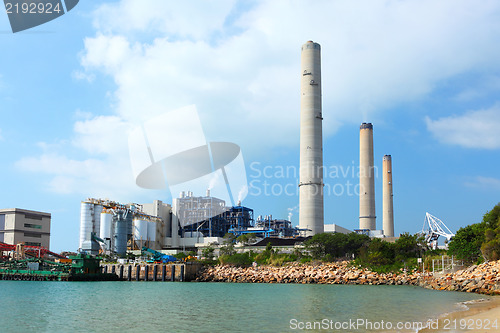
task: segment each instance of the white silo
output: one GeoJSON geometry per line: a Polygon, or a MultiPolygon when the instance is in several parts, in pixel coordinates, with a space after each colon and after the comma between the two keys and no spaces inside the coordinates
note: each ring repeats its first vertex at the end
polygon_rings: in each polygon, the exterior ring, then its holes
{"type": "Polygon", "coordinates": [[[104,240],[108,240],[111,238],[112,226],[112,219],[113,215],[112,213],[107,211],[103,211],[100,216],[100,228],[99,237],[104,240]]]}
{"type": "Polygon", "coordinates": [[[157,225],[156,221],[148,221],[148,234],[149,244],[150,248],[155,249],[156,235],[156,229],[157,225]]]}
{"type": "Polygon", "coordinates": [[[142,246],[147,246],[148,236],[148,224],[149,222],[145,219],[141,217],[139,217],[134,219],[134,240],[139,247],[142,248],[142,246]]]}
{"type": "Polygon", "coordinates": [[[80,228],[79,249],[86,250],[90,250],[91,233],[93,232],[93,216],[94,218],[93,212],[94,204],[90,202],[82,201],[81,204],[80,228]]]}

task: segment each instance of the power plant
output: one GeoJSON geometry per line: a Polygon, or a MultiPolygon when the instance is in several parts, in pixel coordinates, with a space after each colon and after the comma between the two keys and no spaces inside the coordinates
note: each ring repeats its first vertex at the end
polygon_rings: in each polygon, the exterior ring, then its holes
{"type": "Polygon", "coordinates": [[[359,177],[359,182],[360,186],[359,191],[359,230],[376,230],[375,198],[374,171],[373,129],[372,123],[362,123],[360,127],[360,154],[359,177]]]}
{"type": "MultiPolygon", "coordinates": [[[[309,40],[301,48],[300,156],[299,189],[299,227],[293,228],[291,222],[286,220],[273,220],[271,215],[254,219],[253,210],[238,203],[237,205],[226,205],[226,201],[212,196],[208,189],[205,196],[195,196],[191,191],[183,192],[168,205],[158,200],[147,204],[121,204],[113,201],[97,199],[86,199],[81,205],[80,250],[95,254],[101,251],[122,255],[128,251],[145,247],[155,250],[170,249],[192,249],[209,244],[222,244],[224,235],[231,232],[235,235],[252,234],[262,237],[283,237],[312,236],[325,231],[334,232],[350,232],[334,224],[324,226],[323,159],[322,126],[321,45],[309,40]]],[[[375,199],[375,179],[373,137],[373,124],[363,122],[360,127],[359,204],[359,232],[365,233],[373,237],[394,237],[394,230],[391,155],[385,155],[383,161],[383,230],[376,230],[375,199]]]]}
{"type": "Polygon", "coordinates": [[[394,237],[394,225],[393,200],[392,165],[392,160],[391,155],[384,155],[383,160],[383,224],[383,232],[385,237],[394,237]]]}
{"type": "Polygon", "coordinates": [[[177,250],[194,249],[211,244],[224,244],[223,237],[228,233],[232,233],[237,236],[244,234],[251,234],[263,238],[272,236],[279,237],[297,237],[300,229],[292,227],[291,221],[272,219],[272,216],[259,216],[255,222],[253,209],[240,205],[227,207],[225,201],[210,195],[210,191],[206,191],[206,196],[194,196],[193,191],[181,192],[180,198],[174,198],[172,207],[157,199],[153,203],[141,204],[122,204],[114,201],[90,198],[81,202],[80,239],[79,250],[85,252],[93,254],[102,253],[123,256],[129,251],[140,250],[144,247],[153,250],[177,250]]]}
{"type": "Polygon", "coordinates": [[[300,157],[299,202],[299,228],[305,230],[305,236],[310,236],[324,232],[323,175],[322,121],[321,68],[320,44],[309,41],[302,46],[301,57],[301,102],[300,125],[300,157]]]}

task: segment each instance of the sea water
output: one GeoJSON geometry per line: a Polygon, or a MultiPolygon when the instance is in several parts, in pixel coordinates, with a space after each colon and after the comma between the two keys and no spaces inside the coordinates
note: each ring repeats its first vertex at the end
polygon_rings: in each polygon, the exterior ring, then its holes
{"type": "Polygon", "coordinates": [[[480,295],[430,290],[409,286],[374,286],[295,284],[266,284],[147,282],[52,282],[0,281],[0,332],[203,332],[291,332],[311,328],[307,331],[369,332],[368,326],[352,326],[353,321],[371,323],[371,331],[381,331],[380,322],[391,323],[394,333],[396,323],[423,321],[434,318],[443,313],[459,310],[460,302],[484,298],[480,295]]]}

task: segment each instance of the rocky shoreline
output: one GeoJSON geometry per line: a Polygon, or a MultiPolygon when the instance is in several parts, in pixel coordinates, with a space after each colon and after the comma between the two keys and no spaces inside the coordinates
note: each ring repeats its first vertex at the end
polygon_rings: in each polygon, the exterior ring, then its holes
{"type": "Polygon", "coordinates": [[[353,266],[346,262],[311,264],[292,263],[288,265],[279,267],[271,266],[245,267],[238,267],[226,265],[220,265],[205,268],[195,280],[201,282],[265,283],[339,284],[376,285],[410,285],[439,290],[449,290],[478,293],[492,295],[500,295],[500,260],[469,267],[469,268],[441,276],[433,276],[431,272],[403,272],[399,274],[387,273],[379,273],[353,266]]]}

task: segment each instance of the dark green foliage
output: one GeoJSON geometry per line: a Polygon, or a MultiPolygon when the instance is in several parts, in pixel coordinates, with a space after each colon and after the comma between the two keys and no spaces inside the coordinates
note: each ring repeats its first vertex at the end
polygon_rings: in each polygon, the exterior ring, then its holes
{"type": "Polygon", "coordinates": [[[246,253],[235,253],[231,255],[221,255],[219,258],[219,262],[222,264],[227,264],[241,266],[248,266],[252,264],[253,260],[248,252],[244,252],[246,253]]]}
{"type": "Polygon", "coordinates": [[[219,251],[219,255],[222,256],[230,256],[236,253],[235,249],[234,248],[234,244],[232,243],[230,243],[225,245],[221,247],[220,247],[219,251]]]}
{"type": "Polygon", "coordinates": [[[395,248],[394,247],[395,255],[395,259],[399,261],[404,260],[408,258],[415,258],[420,257],[421,252],[423,247],[424,239],[420,237],[416,234],[412,235],[408,233],[404,233],[394,242],[395,248]]]}
{"type": "Polygon", "coordinates": [[[180,260],[181,260],[185,259],[188,255],[183,252],[181,252],[173,256],[176,258],[180,260]]]}
{"type": "Polygon", "coordinates": [[[323,259],[329,261],[339,258],[351,258],[353,255],[357,255],[362,247],[369,243],[370,240],[368,236],[355,233],[346,234],[338,233],[323,233],[315,235],[304,243],[314,259],[323,259]]]}
{"type": "Polygon", "coordinates": [[[247,245],[252,243],[255,242],[256,236],[255,234],[243,234],[236,238],[236,242],[237,241],[243,244],[243,245],[247,245]]]}
{"type": "Polygon", "coordinates": [[[466,260],[468,262],[473,262],[481,258],[481,246],[485,240],[485,235],[486,223],[479,223],[460,228],[450,242],[448,246],[448,255],[452,255],[460,259],[466,260]]]}
{"type": "Polygon", "coordinates": [[[485,235],[485,239],[481,247],[482,252],[486,259],[491,260],[500,260],[500,202],[489,212],[484,215],[482,223],[486,225],[485,235]]]}
{"type": "Polygon", "coordinates": [[[390,243],[379,238],[373,238],[369,244],[361,249],[360,253],[355,263],[367,267],[378,272],[382,272],[397,271],[401,269],[410,269],[417,268],[417,258],[420,257],[421,253],[424,249],[422,246],[422,239],[417,235],[411,235],[408,233],[403,233],[395,243],[390,243]]]}
{"type": "Polygon", "coordinates": [[[485,214],[481,223],[473,224],[459,229],[449,244],[448,254],[470,262],[481,262],[483,257],[488,260],[496,260],[500,259],[500,202],[490,211],[485,214]]]}
{"type": "Polygon", "coordinates": [[[214,256],[214,251],[215,251],[214,247],[210,246],[206,246],[202,251],[202,256],[208,260],[212,260],[214,256]]]}

